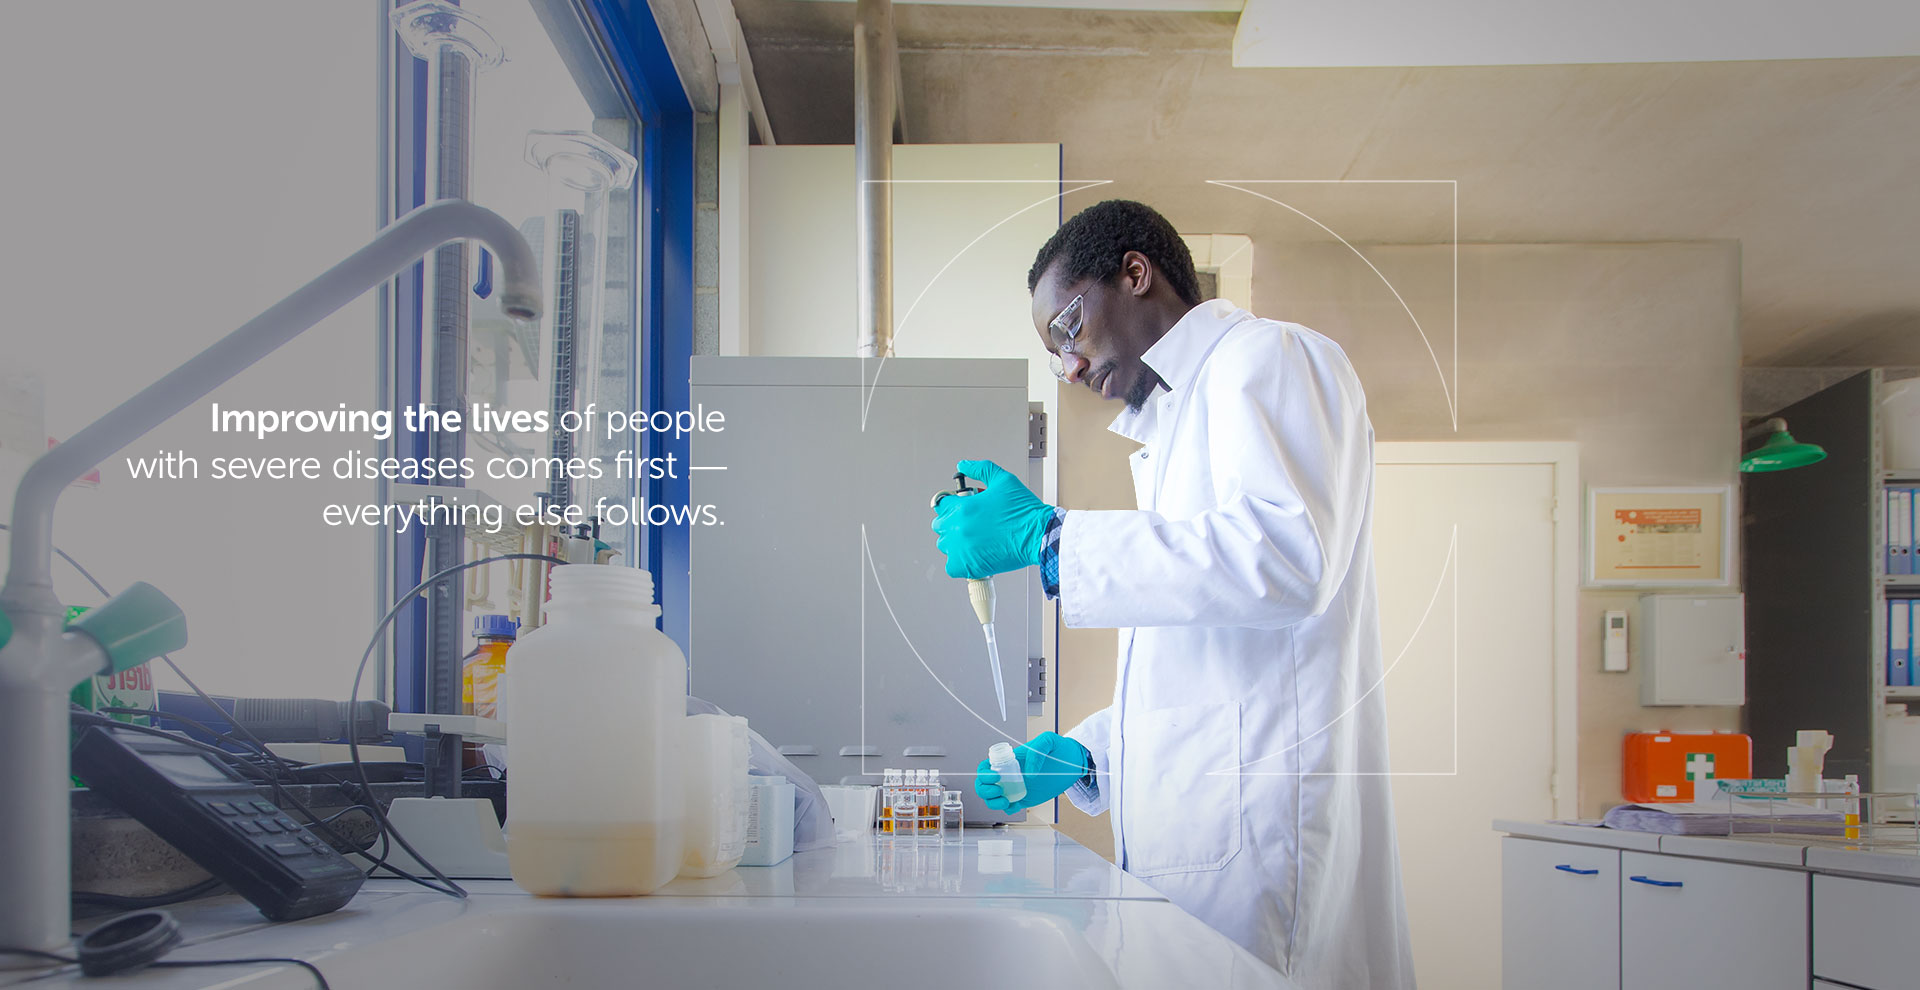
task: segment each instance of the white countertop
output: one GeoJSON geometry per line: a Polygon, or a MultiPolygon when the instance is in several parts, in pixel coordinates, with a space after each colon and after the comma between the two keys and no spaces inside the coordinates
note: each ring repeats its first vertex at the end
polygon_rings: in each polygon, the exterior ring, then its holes
{"type": "MultiPolygon", "coordinates": [[[[643,971],[670,985],[719,980],[715,985],[767,982],[790,988],[886,982],[890,954],[908,953],[906,967],[924,958],[930,977],[912,979],[915,988],[1103,986],[1128,990],[1180,986],[1291,990],[1284,977],[1092,852],[1045,826],[966,830],[960,839],[864,834],[772,867],[740,867],[712,879],[679,879],[651,897],[567,900],[531,897],[508,881],[464,881],[470,897],[459,901],[392,879],[372,880],[343,910],[296,923],[270,924],[238,896],[212,897],[169,908],[189,936],[169,961],[289,955],[318,965],[334,987],[381,986],[631,985],[643,971]],[[981,840],[1009,842],[1012,854],[980,856],[981,840]]],[[[39,977],[0,972],[0,986],[137,986],[156,989],[313,987],[311,975],[291,965],[152,970],[112,980],[84,980],[72,966],[39,977]]]]}
{"type": "Polygon", "coordinates": [[[1048,826],[1018,826],[964,829],[959,840],[942,840],[932,833],[898,837],[871,832],[843,839],[834,850],[798,854],[786,863],[771,868],[738,868],[714,879],[677,878],[654,896],[746,896],[859,897],[893,895],[948,897],[1090,898],[1162,901],[1166,899],[1147,884],[1113,866],[1109,861],[1048,826]],[[1011,842],[1011,856],[979,856],[981,840],[1011,842]]]}
{"type": "Polygon", "coordinates": [[[1677,836],[1546,822],[1494,820],[1493,829],[1515,836],[1621,849],[1729,861],[1906,882],[1920,882],[1920,846],[1870,849],[1839,839],[1795,835],[1677,836]]]}

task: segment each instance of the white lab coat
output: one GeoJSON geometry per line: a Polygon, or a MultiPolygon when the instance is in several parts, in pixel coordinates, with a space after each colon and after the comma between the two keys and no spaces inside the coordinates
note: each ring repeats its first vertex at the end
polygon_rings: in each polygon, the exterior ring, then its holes
{"type": "Polygon", "coordinates": [[[1194,308],[1143,356],[1168,386],[1111,428],[1146,445],[1130,458],[1139,511],[1068,511],[1060,539],[1060,603],[1067,626],[1121,627],[1114,703],[1067,732],[1093,754],[1095,783],[1076,786],[1068,797],[1089,814],[1109,811],[1120,865],[1310,990],[1413,988],[1414,982],[1391,805],[1371,529],[1373,433],[1360,384],[1345,354],[1334,342],[1300,325],[1259,319],[1221,299],[1194,308]]]}

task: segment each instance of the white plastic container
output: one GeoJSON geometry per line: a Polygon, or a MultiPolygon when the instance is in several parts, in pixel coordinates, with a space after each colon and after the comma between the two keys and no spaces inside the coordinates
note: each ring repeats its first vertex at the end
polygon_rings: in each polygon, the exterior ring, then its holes
{"type": "Polygon", "coordinates": [[[851,835],[869,832],[874,828],[876,795],[880,788],[864,785],[821,785],[821,790],[827,802],[834,822],[837,835],[851,835]]]}
{"type": "Polygon", "coordinates": [[[686,828],[680,876],[703,878],[717,876],[738,864],[744,852],[749,793],[748,788],[749,745],[745,718],[702,713],[684,718],[682,764],[686,772],[686,828]]]}
{"type": "Polygon", "coordinates": [[[751,794],[746,835],[746,848],[740,866],[774,866],[791,857],[794,850],[794,833],[795,787],[783,776],[752,776],[749,781],[751,794]]]}
{"type": "Polygon", "coordinates": [[[988,760],[991,770],[1000,776],[999,784],[1006,800],[1010,803],[1021,801],[1026,797],[1027,791],[1017,755],[1010,744],[1002,742],[993,744],[989,749],[988,760]]]}
{"type": "Polygon", "coordinates": [[[674,642],[654,628],[653,583],[648,572],[623,566],[575,564],[553,568],[546,624],[521,636],[510,651],[506,697],[511,712],[508,845],[510,871],[516,883],[534,894],[560,896],[617,896],[647,894],[674,878],[681,866],[685,794],[679,757],[686,702],[686,660],[674,642]]]}

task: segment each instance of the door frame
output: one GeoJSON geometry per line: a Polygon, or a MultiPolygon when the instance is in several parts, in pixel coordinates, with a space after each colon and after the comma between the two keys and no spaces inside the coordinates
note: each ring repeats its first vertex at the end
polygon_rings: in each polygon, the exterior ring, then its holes
{"type": "Polygon", "coordinates": [[[1579,474],[1579,443],[1568,441],[1445,441],[1437,442],[1376,442],[1374,464],[1413,465],[1458,464],[1462,465],[1541,464],[1553,469],[1554,502],[1550,509],[1554,530],[1552,633],[1554,711],[1551,798],[1556,818],[1576,818],[1578,798],[1578,652],[1577,609],[1581,556],[1579,474]]]}

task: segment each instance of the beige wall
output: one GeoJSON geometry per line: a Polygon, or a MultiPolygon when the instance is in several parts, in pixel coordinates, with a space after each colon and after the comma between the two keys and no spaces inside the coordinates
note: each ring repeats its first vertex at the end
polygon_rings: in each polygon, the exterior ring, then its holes
{"type": "MultiPolygon", "coordinates": [[[[1053,415],[1057,387],[1034,335],[1025,278],[1036,250],[1057,229],[1060,213],[1060,151],[1058,145],[922,145],[900,145],[894,150],[893,355],[901,357],[1010,358],[1027,359],[1030,396],[1053,415]]],[[[856,333],[854,167],[852,146],[751,146],[746,254],[750,321],[743,352],[759,356],[854,355],[856,333]]],[[[1049,464],[1043,482],[1049,495],[1055,481],[1049,464]]]]}
{"type": "MultiPolygon", "coordinates": [[[[1734,484],[1739,424],[1738,249],[1726,242],[1580,245],[1465,245],[1459,250],[1459,386],[1454,387],[1451,247],[1422,245],[1363,247],[1379,275],[1338,243],[1256,243],[1255,289],[1261,315],[1303,323],[1338,340],[1351,356],[1368,390],[1370,411],[1379,440],[1573,440],[1581,443],[1582,484],[1734,484]],[[1459,431],[1453,430],[1441,373],[1458,397],[1459,431]],[[1414,317],[1427,332],[1434,355],[1414,329],[1414,317]],[[1397,289],[1412,317],[1386,288],[1382,275],[1397,289]]],[[[1739,728],[1738,708],[1642,708],[1637,704],[1638,673],[1600,673],[1600,615],[1609,608],[1634,608],[1638,592],[1584,591],[1579,595],[1579,810],[1593,816],[1619,800],[1621,734],[1634,729],[1739,728]]],[[[1132,493],[1123,458],[1132,445],[1104,429],[1117,409],[1078,389],[1065,389],[1061,399],[1060,493],[1068,508],[1129,507],[1132,493]]],[[[1066,727],[1105,704],[1112,690],[1115,637],[1111,631],[1068,631],[1061,640],[1061,723],[1066,727]]],[[[1076,838],[1111,854],[1106,824],[1063,811],[1063,828],[1076,838]]],[[[1392,547],[1378,547],[1379,566],[1392,567],[1392,547]]]]}

